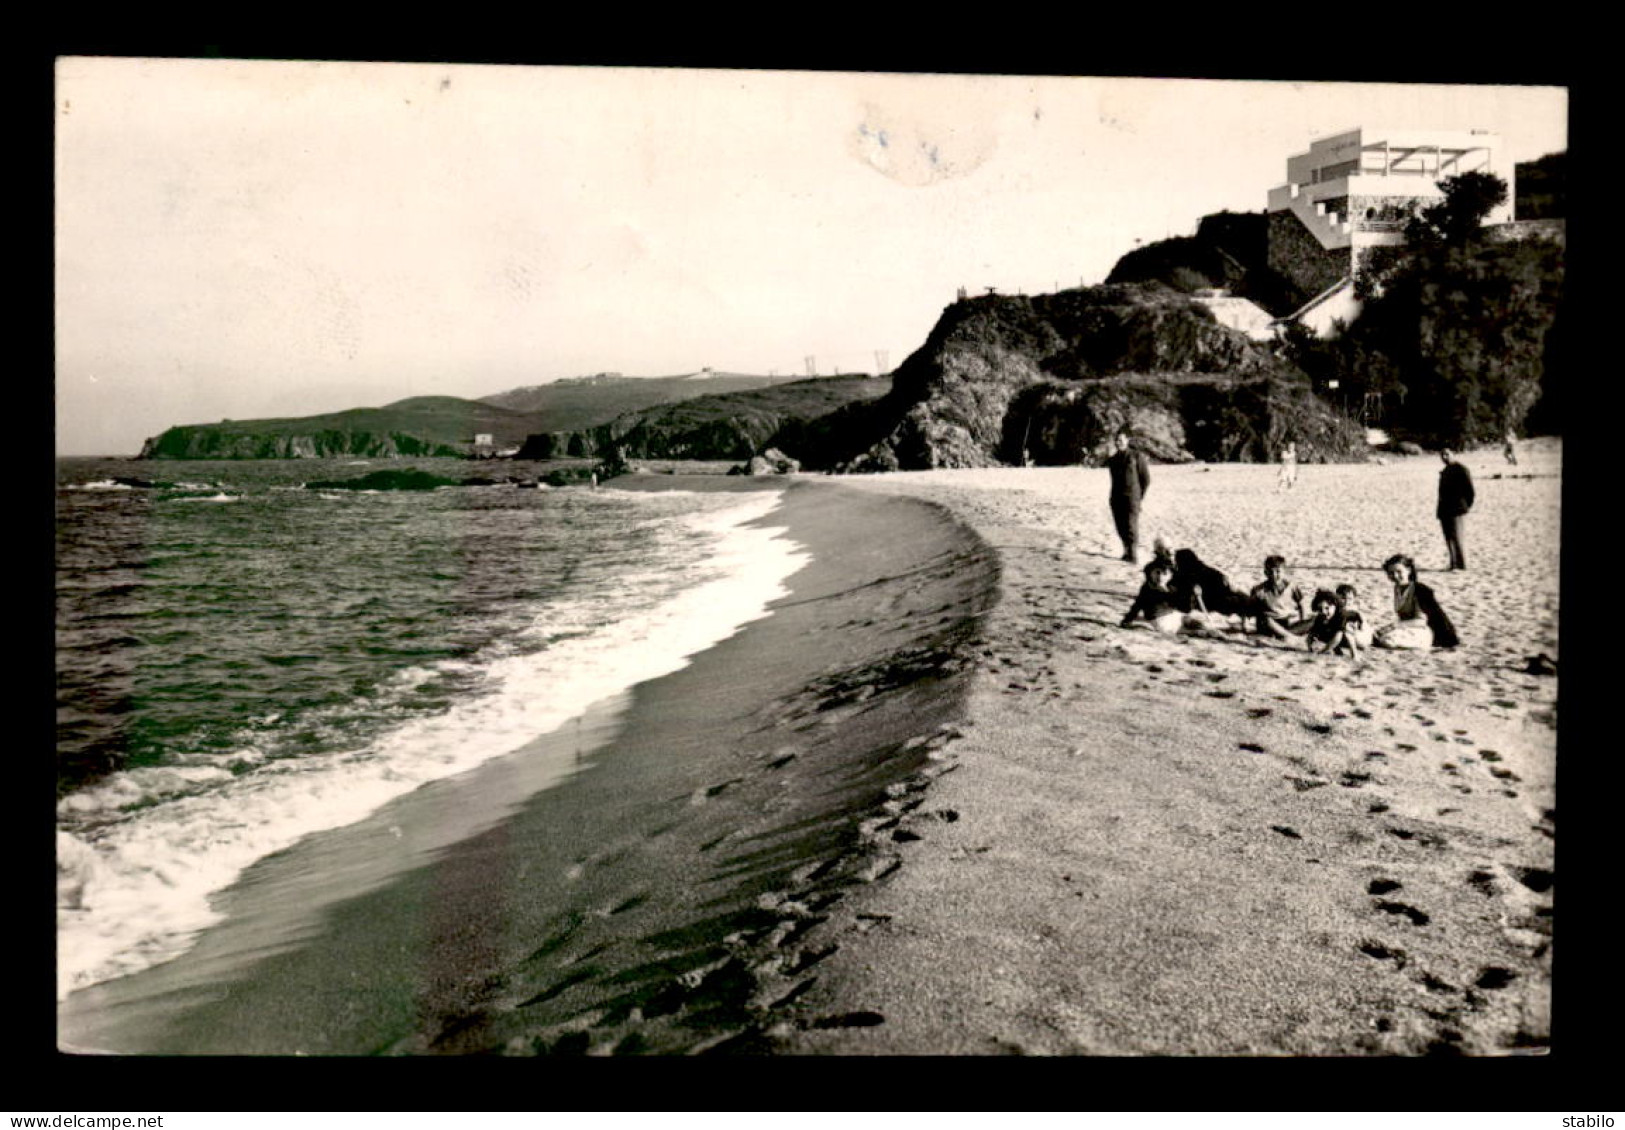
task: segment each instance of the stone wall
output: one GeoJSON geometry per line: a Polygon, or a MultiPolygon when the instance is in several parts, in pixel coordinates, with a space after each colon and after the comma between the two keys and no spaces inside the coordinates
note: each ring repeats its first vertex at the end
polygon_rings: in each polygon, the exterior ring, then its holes
{"type": "Polygon", "coordinates": [[[1518,221],[1488,226],[1484,229],[1491,239],[1502,242],[1536,238],[1550,239],[1561,244],[1566,244],[1566,229],[1565,220],[1561,218],[1551,218],[1518,221]]]}
{"type": "Polygon", "coordinates": [[[1269,266],[1311,295],[1320,293],[1348,274],[1351,266],[1351,255],[1348,249],[1326,249],[1292,212],[1284,210],[1269,212],[1269,266]]]}
{"type": "Polygon", "coordinates": [[[1348,198],[1347,206],[1357,229],[1361,230],[1360,226],[1374,221],[1380,224],[1397,224],[1402,231],[1404,223],[1427,202],[1421,198],[1367,195],[1357,195],[1348,198]]]}

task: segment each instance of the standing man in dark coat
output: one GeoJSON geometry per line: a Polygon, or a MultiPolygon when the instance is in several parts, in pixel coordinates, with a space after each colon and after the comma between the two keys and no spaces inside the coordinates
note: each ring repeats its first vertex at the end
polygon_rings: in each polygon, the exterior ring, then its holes
{"type": "Polygon", "coordinates": [[[1115,449],[1107,463],[1111,478],[1110,505],[1117,530],[1124,546],[1123,561],[1137,562],[1138,516],[1142,499],[1150,484],[1149,461],[1144,453],[1131,449],[1129,437],[1126,432],[1119,432],[1114,439],[1115,449]]]}
{"type": "Polygon", "coordinates": [[[1466,467],[1457,461],[1453,450],[1445,449],[1440,453],[1444,466],[1440,474],[1437,513],[1448,549],[1450,570],[1462,570],[1466,568],[1463,542],[1465,517],[1473,505],[1475,496],[1471,475],[1466,467]]]}

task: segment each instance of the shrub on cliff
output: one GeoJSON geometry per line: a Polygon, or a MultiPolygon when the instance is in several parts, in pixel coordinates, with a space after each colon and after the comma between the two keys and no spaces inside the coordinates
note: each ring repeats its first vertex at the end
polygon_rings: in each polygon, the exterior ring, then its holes
{"type": "Polygon", "coordinates": [[[1236,296],[1248,298],[1277,317],[1291,313],[1311,296],[1268,265],[1268,221],[1265,212],[1224,212],[1203,216],[1194,236],[1180,236],[1156,241],[1128,252],[1115,263],[1106,283],[1160,282],[1186,292],[1203,286],[1224,287],[1236,296]]]}
{"type": "Polygon", "coordinates": [[[1333,342],[1313,342],[1301,336],[1289,340],[1294,360],[1320,380],[1337,379],[1356,403],[1368,392],[1381,393],[1386,414],[1382,422],[1390,431],[1434,445],[1461,445],[1492,440],[1528,425],[1532,408],[1545,394],[1551,402],[1532,422],[1555,429],[1556,350],[1548,339],[1556,322],[1562,296],[1564,251],[1560,243],[1539,239],[1509,242],[1469,239],[1414,248],[1392,264],[1353,325],[1333,342]]]}

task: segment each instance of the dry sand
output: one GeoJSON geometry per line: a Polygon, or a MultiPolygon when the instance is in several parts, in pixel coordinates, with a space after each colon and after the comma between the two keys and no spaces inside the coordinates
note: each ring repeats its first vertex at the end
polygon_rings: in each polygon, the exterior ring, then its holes
{"type": "Polygon", "coordinates": [[[886,882],[844,902],[805,942],[833,948],[789,1018],[773,1028],[777,1050],[795,1053],[1222,1055],[1502,1054],[1550,1043],[1556,678],[1523,672],[1527,656],[1557,656],[1560,447],[1537,442],[1513,468],[1496,452],[1467,455],[1479,492],[1467,533],[1468,571],[1444,573],[1445,547],[1432,511],[1439,460],[1401,457],[1380,465],[1303,466],[1295,490],[1277,492],[1274,467],[1241,465],[1155,466],[1141,535],[1192,548],[1238,583],[1257,583],[1265,555],[1281,552],[1306,590],[1354,582],[1376,624],[1392,606],[1381,562],[1396,551],[1413,555],[1464,639],[1455,651],[1371,652],[1361,664],[1243,635],[1171,637],[1118,627],[1141,577],[1121,559],[1105,503],[1105,471],[1073,468],[922,472],[842,480],[846,490],[903,494],[940,503],[994,546],[1002,563],[1001,600],[988,621],[962,737],[930,755],[948,770],[889,827],[903,865],[886,882]]]}

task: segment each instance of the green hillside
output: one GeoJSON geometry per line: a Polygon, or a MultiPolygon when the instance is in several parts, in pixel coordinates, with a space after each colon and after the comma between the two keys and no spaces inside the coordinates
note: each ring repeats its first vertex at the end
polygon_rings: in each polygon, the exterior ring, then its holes
{"type": "Polygon", "coordinates": [[[1193,236],[1180,236],[1154,242],[1128,252],[1120,258],[1106,280],[1106,284],[1159,282],[1186,293],[1205,288],[1223,288],[1238,297],[1248,298],[1270,313],[1280,317],[1295,309],[1313,295],[1301,293],[1294,285],[1267,265],[1268,240],[1267,219],[1264,213],[1237,213],[1225,211],[1202,217],[1193,236]]]}
{"type": "Polygon", "coordinates": [[[796,382],[797,378],[710,372],[661,377],[628,377],[613,373],[563,379],[546,384],[522,387],[479,399],[482,403],[542,418],[533,432],[581,431],[608,422],[627,413],[706,396],[734,393],[796,382]]]}
{"type": "Polygon", "coordinates": [[[308,417],[221,421],[217,423],[174,427],[147,441],[140,457],[155,459],[320,457],[342,455],[452,455],[470,451],[476,434],[489,434],[498,446],[515,446],[537,426],[535,418],[497,406],[454,397],[429,396],[405,399],[379,408],[359,408],[308,417]]]}
{"type": "Polygon", "coordinates": [[[531,435],[591,428],[640,409],[706,396],[792,384],[795,379],[705,372],[676,377],[642,378],[607,374],[562,380],[551,384],[517,389],[476,400],[447,396],[412,397],[380,407],[356,408],[314,416],[223,421],[173,427],[144,444],[142,459],[236,459],[303,458],[350,455],[380,457],[415,455],[450,456],[471,454],[476,435],[489,435],[496,449],[517,448],[531,435]]]}
{"type": "Polygon", "coordinates": [[[624,414],[609,422],[589,429],[532,436],[521,453],[522,457],[588,456],[606,454],[619,447],[630,458],[747,459],[778,436],[853,403],[874,400],[891,389],[891,378],[851,374],[788,381],[745,391],[714,394],[624,414]]]}

